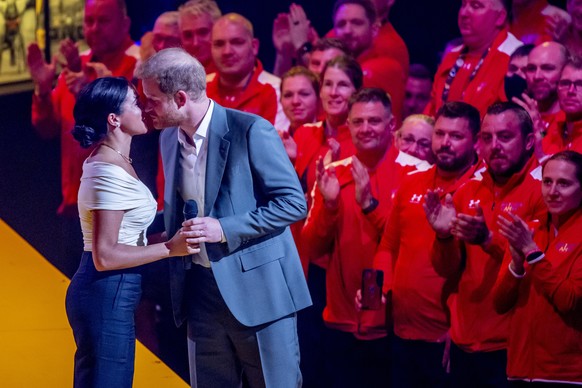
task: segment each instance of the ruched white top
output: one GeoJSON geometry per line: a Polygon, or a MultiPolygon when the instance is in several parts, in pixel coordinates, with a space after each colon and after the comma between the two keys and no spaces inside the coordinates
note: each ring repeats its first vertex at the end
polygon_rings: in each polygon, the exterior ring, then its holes
{"type": "Polygon", "coordinates": [[[79,214],[83,235],[85,251],[92,251],[93,210],[124,210],[124,214],[119,232],[118,243],[136,246],[142,246],[147,245],[146,230],[153,220],[155,216],[157,205],[149,189],[139,180],[133,177],[122,168],[108,162],[97,162],[83,163],[83,170],[78,197],[78,204],[79,214]]]}

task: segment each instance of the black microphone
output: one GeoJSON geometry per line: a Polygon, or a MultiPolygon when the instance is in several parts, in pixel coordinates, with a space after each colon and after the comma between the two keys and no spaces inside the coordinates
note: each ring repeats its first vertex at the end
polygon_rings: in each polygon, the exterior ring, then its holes
{"type": "Polygon", "coordinates": [[[196,218],[198,214],[198,208],[197,204],[195,200],[190,199],[185,201],[183,209],[184,219],[185,220],[187,220],[192,218],[196,218]]]}

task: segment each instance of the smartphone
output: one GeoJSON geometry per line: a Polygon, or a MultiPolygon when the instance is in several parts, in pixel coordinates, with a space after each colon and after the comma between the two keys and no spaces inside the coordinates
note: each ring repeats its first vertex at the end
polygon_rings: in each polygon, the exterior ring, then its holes
{"type": "Polygon", "coordinates": [[[384,274],[382,270],[372,269],[364,269],[362,273],[362,285],[361,289],[362,297],[362,309],[367,310],[376,310],[380,309],[382,302],[381,300],[382,296],[382,289],[384,277],[384,274]]]}
{"type": "Polygon", "coordinates": [[[507,100],[512,102],[512,98],[516,97],[521,100],[522,98],[522,94],[527,91],[527,84],[526,80],[517,75],[514,75],[510,77],[505,77],[504,88],[507,100]]]}

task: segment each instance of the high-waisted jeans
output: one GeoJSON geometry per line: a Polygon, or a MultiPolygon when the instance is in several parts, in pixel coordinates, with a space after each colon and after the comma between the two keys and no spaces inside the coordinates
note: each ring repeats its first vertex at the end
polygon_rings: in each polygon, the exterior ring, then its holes
{"type": "Polygon", "coordinates": [[[66,302],[66,309],[69,322],[72,328],[77,347],[74,366],[74,388],[85,388],[98,387],[109,388],[132,387],[135,352],[135,312],[141,297],[141,275],[138,268],[100,272],[95,269],[91,252],[83,252],[79,268],[75,274],[67,291],[66,302]]]}

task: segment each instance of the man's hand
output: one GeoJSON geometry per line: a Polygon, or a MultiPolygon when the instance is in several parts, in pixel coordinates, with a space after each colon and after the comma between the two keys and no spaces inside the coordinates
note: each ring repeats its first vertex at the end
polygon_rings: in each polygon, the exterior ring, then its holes
{"type": "Polygon", "coordinates": [[[31,43],[28,47],[27,62],[32,79],[35,85],[35,94],[42,97],[49,95],[52,89],[55,77],[56,59],[54,56],[50,64],[45,62],[41,50],[37,43],[31,43]]]}
{"type": "Polygon", "coordinates": [[[307,42],[311,42],[310,37],[311,30],[310,23],[309,19],[307,18],[306,14],[301,5],[296,4],[292,3],[289,10],[289,20],[290,38],[292,42],[295,52],[299,49],[307,42]]]}
{"type": "Polygon", "coordinates": [[[285,13],[279,13],[275,19],[273,25],[272,36],[273,44],[277,52],[281,53],[285,53],[294,56],[293,45],[290,34],[290,29],[289,14],[285,13]]]}
{"type": "Polygon", "coordinates": [[[221,225],[217,219],[210,217],[197,217],[184,221],[182,225],[184,233],[189,237],[186,241],[190,244],[199,244],[204,242],[212,243],[221,242],[223,233],[221,225]]]}
{"type": "Polygon", "coordinates": [[[81,65],[81,61],[79,53],[78,45],[71,40],[70,38],[66,38],[60,42],[59,51],[65,60],[65,65],[70,71],[75,72],[79,72],[82,70],[81,65]]]}
{"type": "Polygon", "coordinates": [[[339,204],[340,185],[336,175],[334,167],[325,168],[323,158],[320,156],[316,162],[316,184],[324,199],[326,207],[331,208],[336,208],[339,204]]]}
{"type": "Polygon", "coordinates": [[[427,220],[439,238],[447,238],[451,236],[452,223],[456,216],[456,211],[453,204],[452,196],[448,193],[445,197],[444,203],[441,203],[439,191],[435,190],[428,190],[424,198],[425,201],[423,205],[427,220]]]}
{"type": "Polygon", "coordinates": [[[470,244],[479,245],[484,245],[490,240],[490,232],[485,220],[481,207],[477,204],[475,210],[475,215],[462,214],[458,214],[456,218],[452,221],[452,226],[451,233],[456,237],[470,244]]]}
{"type": "Polygon", "coordinates": [[[570,26],[570,22],[559,14],[555,14],[545,18],[546,20],[546,33],[551,36],[553,40],[563,44],[567,39],[570,26]]]}
{"type": "Polygon", "coordinates": [[[542,140],[545,135],[546,128],[544,123],[541,117],[538,106],[537,101],[528,96],[526,93],[522,93],[521,99],[514,97],[512,98],[512,102],[516,103],[525,109],[529,114],[533,124],[535,144],[534,142],[535,157],[540,161],[545,155],[543,151],[542,144],[542,140]]]}
{"type": "Polygon", "coordinates": [[[62,72],[67,87],[71,93],[76,97],[83,87],[89,83],[89,80],[86,73],[83,71],[78,72],[74,72],[67,68],[65,68],[62,72]]]}
{"type": "Polygon", "coordinates": [[[354,155],[352,158],[352,166],[351,170],[355,185],[355,199],[357,204],[363,209],[365,209],[370,206],[373,195],[372,196],[369,174],[367,169],[354,155]]]}
{"type": "Polygon", "coordinates": [[[62,71],[65,78],[66,85],[71,93],[76,96],[81,90],[85,86],[93,80],[97,78],[112,76],[112,72],[103,64],[98,62],[88,62],[80,72],[74,72],[67,68],[62,71]]]}

